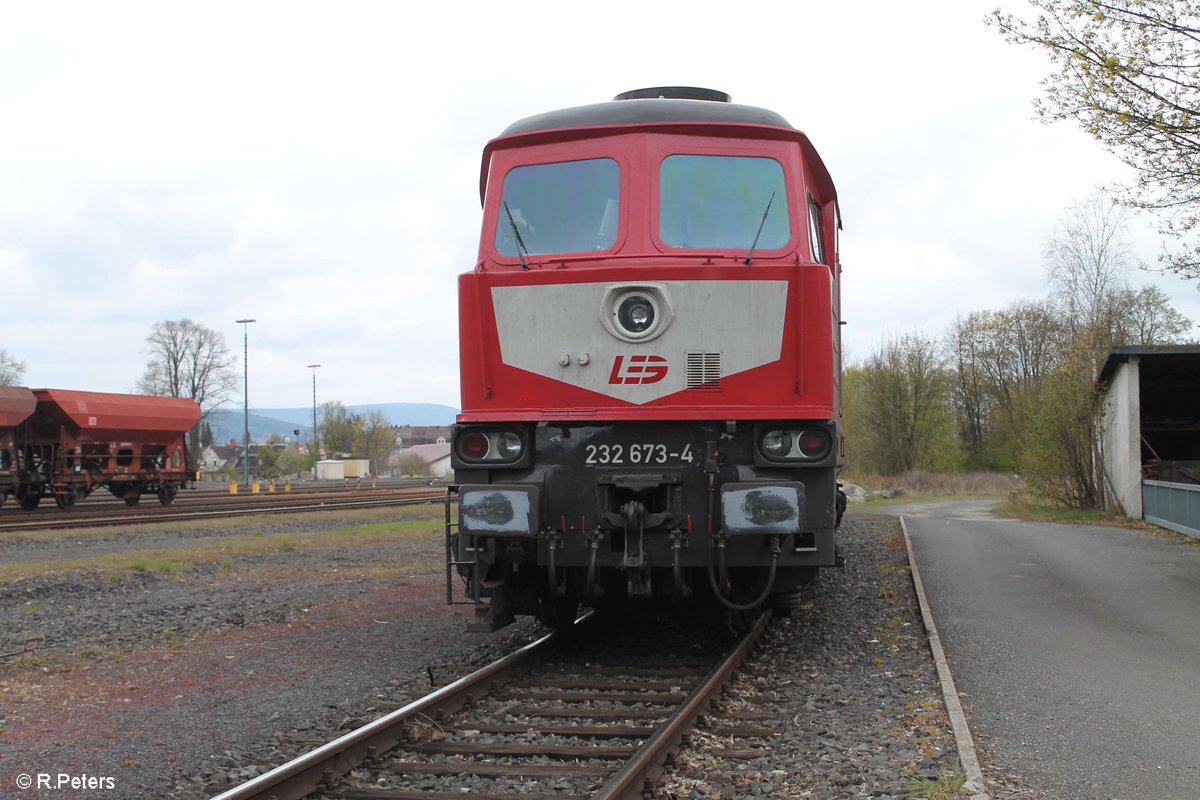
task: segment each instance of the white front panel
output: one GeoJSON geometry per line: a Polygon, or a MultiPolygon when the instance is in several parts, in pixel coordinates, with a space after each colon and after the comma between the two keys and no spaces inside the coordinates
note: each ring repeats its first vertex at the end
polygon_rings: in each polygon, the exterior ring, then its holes
{"type": "Polygon", "coordinates": [[[787,300],[787,281],[746,280],[742,281],[678,281],[654,282],[667,296],[673,317],[663,334],[649,342],[630,343],[616,338],[601,322],[609,287],[632,285],[636,281],[504,287],[493,287],[492,292],[502,363],[638,405],[687,389],[687,353],[719,353],[723,378],[776,361],[780,358],[787,300]]]}

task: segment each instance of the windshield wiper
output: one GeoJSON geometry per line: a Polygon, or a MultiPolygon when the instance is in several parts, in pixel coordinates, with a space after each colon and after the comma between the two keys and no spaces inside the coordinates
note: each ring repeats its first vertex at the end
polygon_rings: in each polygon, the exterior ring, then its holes
{"type": "Polygon", "coordinates": [[[506,201],[503,201],[503,206],[517,245],[517,253],[523,269],[528,270],[528,264],[525,255],[528,251],[519,232],[518,227],[510,210],[506,201]]]}
{"type": "Polygon", "coordinates": [[[776,192],[772,192],[764,212],[754,240],[744,260],[744,264],[750,265],[754,251],[756,248],[770,211],[776,192]]]}

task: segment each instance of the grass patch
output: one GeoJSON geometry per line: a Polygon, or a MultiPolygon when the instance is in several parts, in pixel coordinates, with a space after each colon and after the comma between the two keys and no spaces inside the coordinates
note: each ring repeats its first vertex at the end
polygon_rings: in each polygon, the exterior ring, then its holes
{"type": "MultiPolygon", "coordinates": [[[[358,523],[419,519],[437,521],[440,530],[443,519],[442,504],[438,502],[436,507],[432,504],[366,509],[321,511],[227,517],[197,521],[153,522],[124,526],[121,531],[133,534],[142,531],[160,533],[188,533],[200,530],[216,534],[222,533],[265,536],[270,529],[284,527],[309,529],[351,521],[358,523]]],[[[64,527],[47,530],[7,532],[4,537],[8,542],[68,540],[74,542],[111,539],[114,528],[70,528],[70,519],[63,519],[64,527]]]]}
{"type": "MultiPolygon", "coordinates": [[[[264,532],[261,517],[251,525],[241,524],[236,533],[212,535],[181,541],[175,545],[131,549],[121,552],[78,558],[54,559],[0,564],[0,583],[33,575],[80,570],[97,570],[108,574],[112,581],[131,571],[178,575],[188,572],[197,564],[218,564],[220,572],[227,574],[232,571],[237,560],[279,552],[338,547],[372,546],[393,542],[412,542],[427,546],[432,551],[442,548],[443,520],[440,508],[434,516],[427,507],[389,509],[391,520],[379,521],[378,509],[355,513],[354,519],[361,513],[365,521],[361,524],[342,524],[332,529],[318,529],[321,521],[313,514],[302,517],[307,530],[278,533],[264,532]]],[[[214,527],[206,523],[188,523],[188,531],[203,530],[210,533],[214,527]]],[[[345,523],[348,514],[341,512],[332,517],[338,523],[345,523]]],[[[102,538],[93,531],[88,531],[92,538],[102,538]]],[[[161,532],[161,525],[152,529],[161,532]]]]}
{"type": "Polygon", "coordinates": [[[1115,513],[1092,509],[1075,509],[1036,502],[1026,494],[1012,495],[995,509],[995,513],[1002,516],[1029,521],[1075,524],[1089,524],[1118,525],[1143,529],[1147,528],[1147,524],[1141,521],[1128,518],[1115,513]]]}
{"type": "Polygon", "coordinates": [[[136,558],[129,561],[125,566],[128,570],[136,572],[150,572],[174,575],[187,571],[192,565],[178,558],[152,559],[136,558]]]}
{"type": "Polygon", "coordinates": [[[902,798],[922,798],[926,800],[948,800],[965,796],[962,791],[966,781],[966,776],[961,770],[944,770],[934,779],[923,778],[910,780],[905,783],[902,798]]]}
{"type": "Polygon", "coordinates": [[[852,472],[843,473],[841,480],[864,487],[868,493],[904,490],[904,499],[911,499],[913,495],[929,497],[960,496],[1008,496],[1022,490],[1023,486],[1019,478],[1007,473],[985,472],[939,473],[922,470],[912,470],[898,475],[856,474],[852,472]]]}
{"type": "Polygon", "coordinates": [[[44,611],[44,607],[40,602],[30,601],[22,604],[17,607],[18,612],[27,614],[40,613],[44,611]]]}

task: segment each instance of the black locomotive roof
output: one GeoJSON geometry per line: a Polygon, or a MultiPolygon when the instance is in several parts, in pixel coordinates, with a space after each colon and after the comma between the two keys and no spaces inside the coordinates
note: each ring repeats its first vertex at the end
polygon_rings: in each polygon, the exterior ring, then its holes
{"type": "Polygon", "coordinates": [[[731,103],[728,95],[714,90],[689,87],[655,87],[626,92],[607,102],[552,111],[522,119],[512,124],[485,147],[480,177],[480,198],[485,197],[491,157],[496,150],[507,147],[519,147],[532,141],[563,141],[589,133],[587,129],[611,127],[681,123],[701,123],[762,126],[758,132],[770,138],[781,138],[798,141],[812,164],[822,197],[836,198],[836,191],[825,166],[805,134],[792,126],[778,113],[762,108],[731,103]]]}
{"type": "Polygon", "coordinates": [[[728,95],[710,90],[685,87],[664,87],[627,92],[617,96],[614,101],[557,110],[525,118],[514,123],[504,130],[502,137],[555,129],[668,122],[699,122],[761,124],[792,129],[791,125],[778,113],[762,108],[730,103],[728,95]]]}

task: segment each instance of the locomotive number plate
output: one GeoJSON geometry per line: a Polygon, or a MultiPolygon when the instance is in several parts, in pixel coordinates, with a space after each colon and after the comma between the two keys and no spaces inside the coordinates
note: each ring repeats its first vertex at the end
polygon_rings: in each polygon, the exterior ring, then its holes
{"type": "Polygon", "coordinates": [[[662,443],[645,442],[625,444],[589,444],[585,446],[585,465],[657,465],[687,463],[692,464],[694,457],[689,444],[670,446],[662,443]]]}

